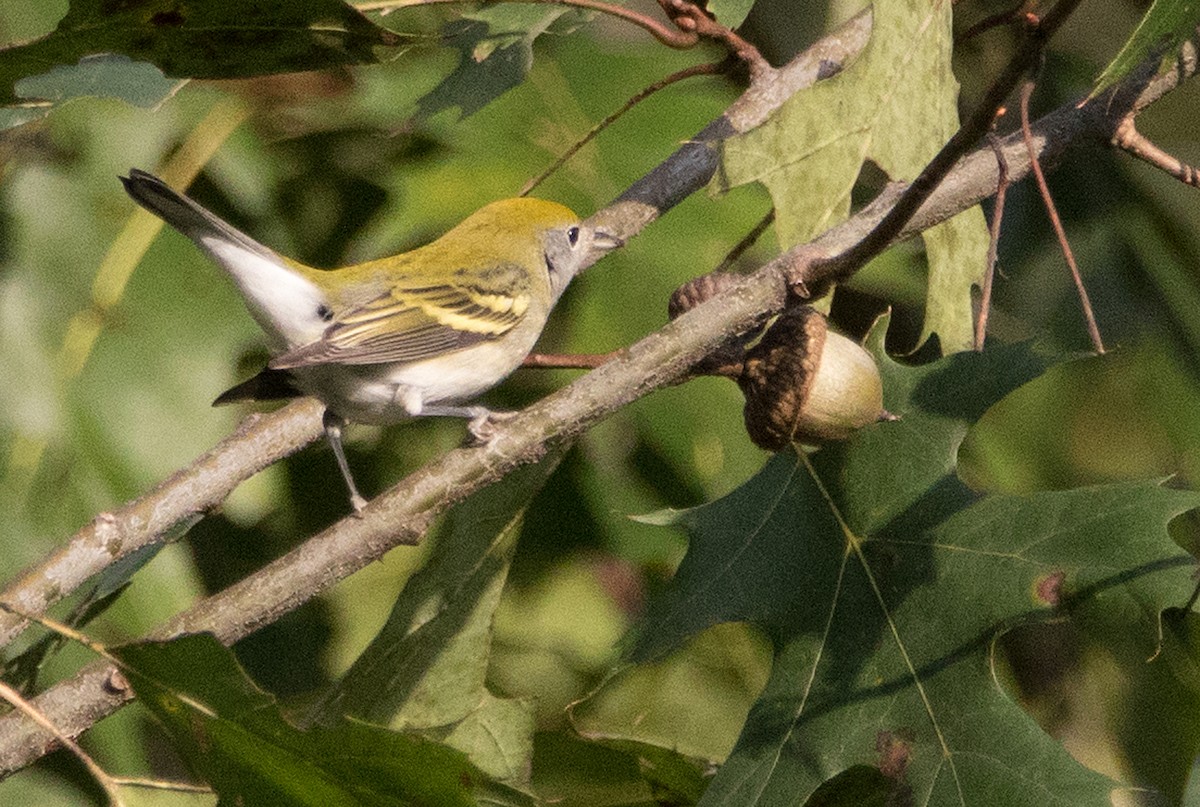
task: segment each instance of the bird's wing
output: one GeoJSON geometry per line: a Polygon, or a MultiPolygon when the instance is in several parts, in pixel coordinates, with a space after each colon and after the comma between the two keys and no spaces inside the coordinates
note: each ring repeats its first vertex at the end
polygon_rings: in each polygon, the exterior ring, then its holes
{"type": "Polygon", "coordinates": [[[532,301],[528,274],[516,264],[504,264],[489,271],[486,288],[461,281],[452,284],[420,285],[401,282],[392,290],[337,316],[321,339],[274,357],[268,365],[274,370],[333,363],[350,364],[408,363],[430,358],[505,334],[522,320],[532,301]]]}

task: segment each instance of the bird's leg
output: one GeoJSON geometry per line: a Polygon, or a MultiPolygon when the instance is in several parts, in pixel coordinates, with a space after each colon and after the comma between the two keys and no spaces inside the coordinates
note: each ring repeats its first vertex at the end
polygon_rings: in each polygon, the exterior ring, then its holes
{"type": "Polygon", "coordinates": [[[359,492],[354,481],[344,452],[341,435],[345,420],[327,408],[323,416],[323,424],[326,437],[334,453],[338,465],[349,491],[351,504],[356,514],[360,513],[366,505],[366,500],[359,492]]]}
{"type": "Polygon", "coordinates": [[[421,416],[425,415],[459,417],[468,419],[468,430],[474,440],[479,444],[488,444],[494,435],[496,425],[513,414],[508,412],[496,412],[479,405],[468,406],[425,405],[421,411],[421,416]]]}

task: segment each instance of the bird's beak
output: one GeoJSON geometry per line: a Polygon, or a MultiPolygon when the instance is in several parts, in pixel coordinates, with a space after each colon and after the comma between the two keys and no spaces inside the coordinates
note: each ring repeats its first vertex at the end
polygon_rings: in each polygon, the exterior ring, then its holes
{"type": "Polygon", "coordinates": [[[608,252],[623,246],[625,240],[601,227],[594,229],[591,247],[591,252],[595,255],[597,259],[608,252]]]}

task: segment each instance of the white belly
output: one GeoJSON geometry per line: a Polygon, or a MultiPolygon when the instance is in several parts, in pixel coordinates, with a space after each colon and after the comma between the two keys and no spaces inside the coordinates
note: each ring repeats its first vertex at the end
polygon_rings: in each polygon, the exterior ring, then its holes
{"type": "Polygon", "coordinates": [[[435,404],[456,404],[470,401],[497,384],[516,369],[527,350],[521,350],[514,361],[509,344],[507,351],[494,341],[480,344],[431,359],[406,364],[350,365],[327,364],[291,370],[298,386],[305,392],[321,400],[335,413],[348,420],[360,423],[386,425],[420,415],[425,406],[435,404]]]}

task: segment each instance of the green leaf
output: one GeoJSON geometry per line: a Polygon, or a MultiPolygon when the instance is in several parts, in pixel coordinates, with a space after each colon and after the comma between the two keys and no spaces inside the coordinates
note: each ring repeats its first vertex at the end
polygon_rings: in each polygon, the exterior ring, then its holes
{"type": "Polygon", "coordinates": [[[27,76],[16,81],[14,91],[18,97],[39,100],[29,106],[0,109],[0,129],[28,122],[28,115],[41,116],[48,114],[57,105],[76,98],[92,96],[118,98],[138,107],[153,108],[172,95],[186,82],[167,78],[155,65],[142,62],[135,62],[125,56],[113,54],[98,54],[81,58],[77,64],[57,66],[42,74],[27,76]]]}
{"type": "Polygon", "coordinates": [[[744,22],[754,4],[754,0],[709,0],[706,7],[719,23],[731,29],[736,29],[744,22]]]}
{"type": "Polygon", "coordinates": [[[121,54],[137,62],[149,62],[172,79],[245,77],[377,61],[374,47],[398,44],[400,36],[378,26],[340,0],[269,0],[250,4],[236,0],[211,0],[203,3],[181,4],[172,0],[73,0],[67,13],[53,32],[34,41],[0,50],[0,104],[66,99],[86,93],[136,98],[142,103],[155,103],[171,91],[166,78],[152,76],[147,67],[108,59],[95,62],[85,58],[99,54],[121,54]]]}
{"type": "Polygon", "coordinates": [[[1023,346],[953,356],[923,367],[901,367],[880,354],[878,334],[875,343],[885,381],[886,405],[903,419],[868,428],[846,443],[808,457],[780,454],[757,477],[723,500],[678,515],[692,537],[689,552],[665,595],[651,605],[633,647],[638,658],[657,655],[714,622],[744,620],[766,629],[775,646],[775,666],[731,754],[700,803],[710,805],[798,803],[835,776],[856,766],[873,766],[892,780],[893,796],[920,804],[1107,805],[1115,783],[1080,766],[1009,697],[997,682],[992,642],[1010,625],[1052,612],[1056,603],[1098,603],[1125,618],[1126,629],[1143,637],[1150,655],[1159,635],[1158,612],[1188,597],[1194,563],[1166,534],[1168,520],[1200,504],[1200,495],[1143,482],[1025,496],[977,496],[956,479],[953,460],[968,425],[1008,391],[1037,374],[1045,362],[1023,346]]]}
{"type": "Polygon", "coordinates": [[[690,758],[675,750],[646,743],[612,739],[584,740],[565,732],[544,732],[538,735],[538,756],[534,776],[538,792],[545,804],[585,806],[662,807],[695,804],[712,775],[712,766],[704,761],[690,758]]]}
{"type": "MultiPolygon", "coordinates": [[[[766,123],[723,144],[723,169],[713,181],[719,191],[757,180],[767,186],[776,205],[776,231],[784,249],[805,241],[848,216],[852,189],[865,163],[873,162],[894,180],[913,179],[959,127],[956,105],[958,85],[950,69],[951,35],[951,4],[906,0],[882,0],[873,5],[874,25],[870,42],[860,58],[841,73],[794,96],[766,123]]],[[[989,237],[981,210],[976,206],[923,234],[929,268],[923,339],[936,332],[947,352],[972,346],[971,288],[982,276],[989,237]]]]}
{"type": "Polygon", "coordinates": [[[584,737],[613,743],[627,740],[655,747],[669,748],[692,759],[702,759],[714,767],[729,755],[748,713],[767,680],[770,669],[770,647],[760,633],[743,624],[721,624],[704,631],[680,650],[652,663],[626,665],[607,678],[601,686],[570,708],[572,726],[584,737]]]}
{"type": "Polygon", "coordinates": [[[113,649],[140,701],[150,709],[167,730],[178,753],[218,792],[221,804],[262,805],[459,805],[473,807],[481,797],[500,804],[524,804],[527,800],[518,793],[489,781],[462,753],[419,736],[403,734],[356,722],[344,722],[334,727],[301,731],[283,719],[273,699],[250,683],[230,653],[209,634],[185,636],[166,643],[144,643],[113,649]]]}
{"type": "Polygon", "coordinates": [[[533,41],[569,10],[564,7],[547,7],[543,5],[504,3],[463,14],[464,19],[447,26],[446,37],[455,41],[461,53],[457,68],[418,102],[418,116],[428,117],[446,109],[458,107],[461,117],[469,116],[522,81],[533,64],[533,41]]]}
{"type": "Polygon", "coordinates": [[[701,797],[711,777],[712,766],[708,761],[684,756],[676,750],[642,742],[615,739],[597,741],[602,745],[628,754],[636,760],[639,772],[651,788],[656,804],[695,804],[701,797]]]}
{"type": "Polygon", "coordinates": [[[493,697],[485,685],[491,647],[492,619],[504,586],[526,508],[558,464],[563,452],[553,451],[537,465],[524,467],[454,508],[449,515],[450,531],[437,541],[426,565],[409,580],[380,633],[312,711],[318,721],[336,721],[347,715],[378,723],[430,732],[464,752],[476,765],[502,781],[524,783],[532,753],[533,718],[529,703],[493,697]]]}
{"type": "Polygon", "coordinates": [[[1110,64],[1101,72],[1089,97],[1093,98],[1123,79],[1152,56],[1157,56],[1165,60],[1173,57],[1181,44],[1193,34],[1200,22],[1200,0],[1154,0],[1136,29],[1110,64]]]}

